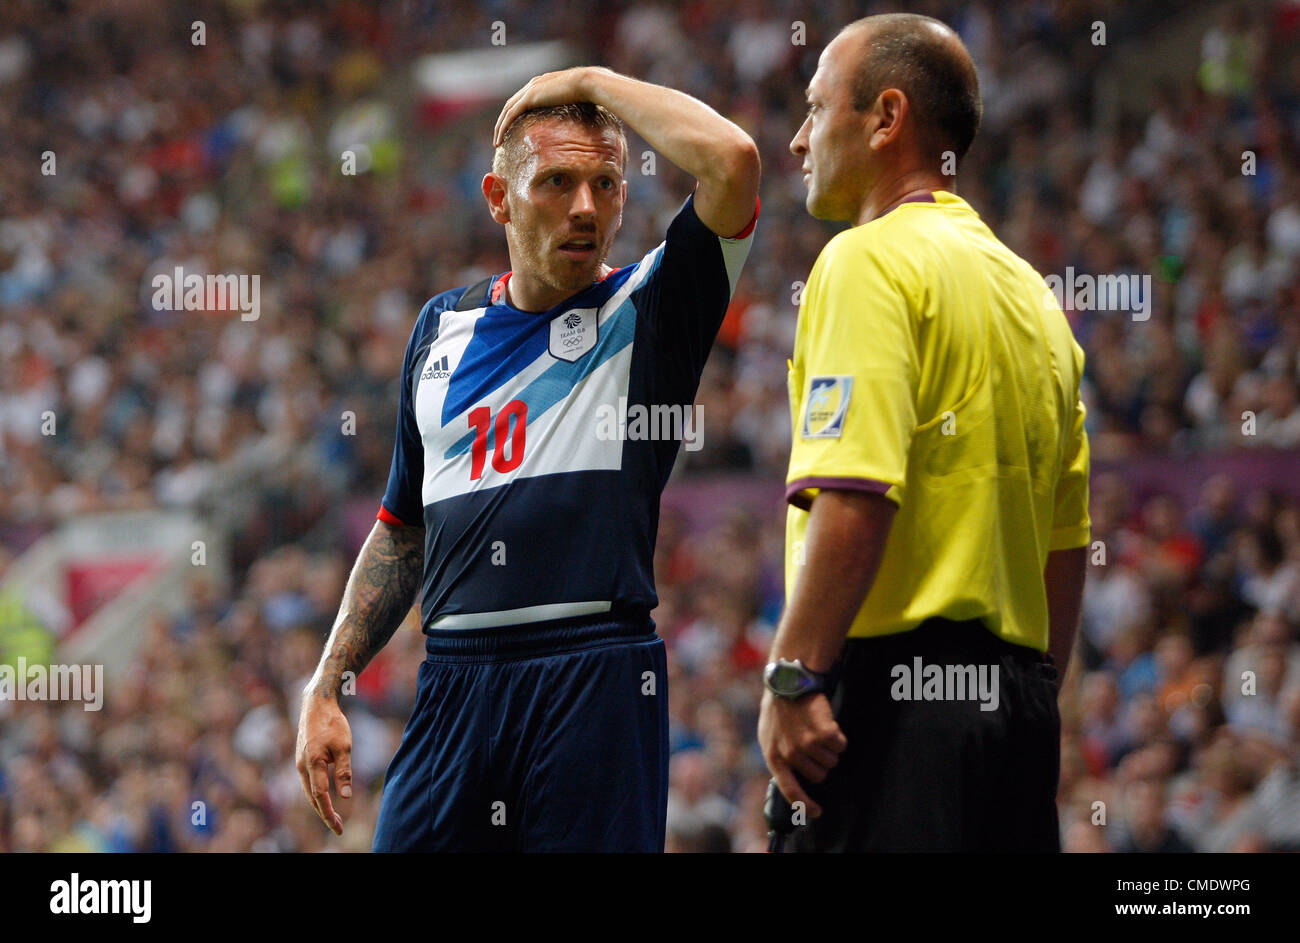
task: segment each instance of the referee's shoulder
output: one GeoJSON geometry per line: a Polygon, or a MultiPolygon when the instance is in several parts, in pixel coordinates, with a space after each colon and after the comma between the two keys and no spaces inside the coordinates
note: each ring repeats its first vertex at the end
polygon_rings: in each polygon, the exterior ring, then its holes
{"type": "Polygon", "coordinates": [[[876,253],[891,254],[901,251],[900,239],[907,239],[942,222],[942,218],[920,213],[891,211],[866,223],[843,230],[831,239],[830,243],[841,242],[842,248],[876,253]]]}
{"type": "Polygon", "coordinates": [[[847,266],[854,270],[870,260],[891,269],[895,267],[894,262],[906,255],[906,234],[912,231],[912,225],[900,230],[896,221],[886,216],[861,225],[854,226],[837,233],[826,243],[818,257],[817,263],[820,268],[847,266]]]}

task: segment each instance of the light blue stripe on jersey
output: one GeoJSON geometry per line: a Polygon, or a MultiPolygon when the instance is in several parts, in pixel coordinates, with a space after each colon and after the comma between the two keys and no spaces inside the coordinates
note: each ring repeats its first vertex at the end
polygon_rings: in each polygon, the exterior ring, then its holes
{"type": "MultiPolygon", "coordinates": [[[[475,326],[474,334],[461,359],[462,364],[450,380],[442,411],[442,422],[444,426],[475,402],[499,388],[543,355],[548,349],[550,320],[508,308],[507,313],[480,317],[475,326]],[[495,351],[495,334],[506,340],[519,331],[520,318],[533,322],[527,326],[532,333],[502,360],[495,351]]],[[[615,272],[596,285],[601,291],[616,292],[638,268],[634,265],[615,272]]],[[[583,307],[585,291],[570,299],[569,307],[583,307]]]]}
{"type": "MultiPolygon", "coordinates": [[[[550,408],[570,395],[578,383],[604,363],[633,342],[637,311],[630,295],[600,326],[600,335],[594,349],[575,362],[558,361],[520,392],[517,398],[526,404],[528,418],[533,419],[540,417],[550,408]]],[[[472,429],[446,451],[443,458],[449,460],[469,450],[477,433],[472,429]]],[[[487,432],[486,448],[490,451],[495,447],[495,423],[487,432]]]]}
{"type": "Polygon", "coordinates": [[[474,326],[474,333],[461,358],[461,364],[449,381],[441,418],[444,426],[475,402],[499,388],[545,353],[548,346],[548,323],[537,316],[511,311],[501,316],[480,316],[474,326]],[[520,324],[533,319],[525,328],[529,333],[519,346],[502,359],[492,352],[496,344],[494,334],[507,341],[521,331],[520,324]]]}

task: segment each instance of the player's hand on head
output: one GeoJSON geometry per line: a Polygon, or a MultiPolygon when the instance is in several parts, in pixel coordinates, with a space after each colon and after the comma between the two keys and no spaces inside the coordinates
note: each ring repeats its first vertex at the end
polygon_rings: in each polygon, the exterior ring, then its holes
{"type": "Polygon", "coordinates": [[[595,72],[600,71],[598,67],[576,67],[560,71],[545,73],[533,78],[507,100],[498,118],[494,129],[493,146],[500,146],[507,130],[516,118],[525,112],[535,108],[553,106],[588,100],[590,93],[587,81],[595,72]]]}
{"type": "Polygon", "coordinates": [[[296,752],[296,764],[304,790],[313,808],[324,823],[337,835],[342,835],[343,819],[334,808],[330,793],[330,767],[333,766],[334,785],[341,799],[350,799],[352,794],[351,745],[350,727],[336,700],[316,698],[308,692],[304,699],[299,725],[296,752]]]}
{"type": "Polygon", "coordinates": [[[847,746],[847,740],[835,719],[830,702],[823,693],[811,694],[795,700],[779,699],[768,692],[763,697],[759,721],[759,740],[765,760],[782,793],[790,803],[802,801],[813,818],[821,816],[821,807],[808,796],[798,777],[812,783],[822,783],[839,761],[839,756],[847,746]]]}

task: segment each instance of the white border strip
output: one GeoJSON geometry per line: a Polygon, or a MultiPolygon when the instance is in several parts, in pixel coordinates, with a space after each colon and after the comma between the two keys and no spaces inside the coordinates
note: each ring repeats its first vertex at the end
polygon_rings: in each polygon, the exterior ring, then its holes
{"type": "Polygon", "coordinates": [[[475,613],[457,613],[441,616],[430,624],[430,629],[471,629],[507,626],[608,612],[612,609],[612,601],[588,601],[582,602],[538,605],[502,611],[475,613]]]}

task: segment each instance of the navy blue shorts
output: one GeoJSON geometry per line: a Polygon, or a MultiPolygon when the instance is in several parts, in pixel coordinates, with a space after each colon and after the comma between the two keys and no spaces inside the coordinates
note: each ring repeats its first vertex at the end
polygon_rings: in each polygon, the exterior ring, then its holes
{"type": "Polygon", "coordinates": [[[665,840],[668,758],[666,645],[651,627],[589,618],[496,629],[436,630],[426,634],[427,659],[419,668],[416,704],[385,780],[373,847],[376,852],[447,851],[526,851],[662,852],[665,840]]]}

